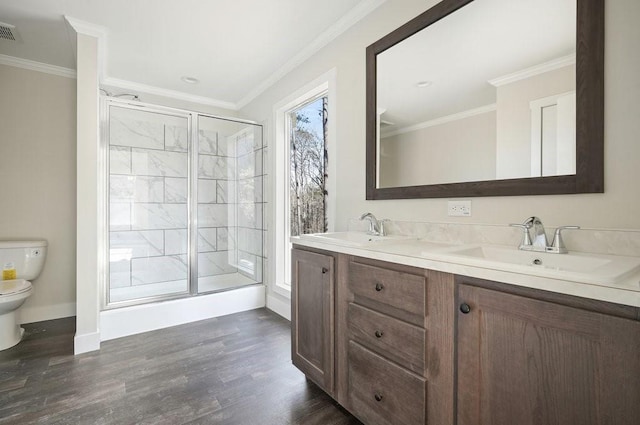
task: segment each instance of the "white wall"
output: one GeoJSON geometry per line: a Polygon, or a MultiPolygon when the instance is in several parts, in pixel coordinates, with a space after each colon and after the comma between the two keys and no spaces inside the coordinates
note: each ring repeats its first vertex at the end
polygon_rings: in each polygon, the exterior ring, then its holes
{"type": "Polygon", "coordinates": [[[35,291],[20,310],[20,322],[26,323],[75,315],[75,200],[76,192],[75,151],[76,128],[75,109],[76,87],[73,79],[8,66],[0,65],[0,239],[45,239],[49,242],[48,253],[43,272],[34,282],[35,291]]]}
{"type": "Polygon", "coordinates": [[[640,144],[636,141],[640,130],[640,103],[637,98],[640,88],[640,48],[640,28],[637,24],[637,18],[640,14],[640,3],[636,0],[606,1],[605,86],[605,193],[561,196],[490,197],[473,199],[473,216],[469,218],[446,217],[446,199],[365,201],[365,47],[437,2],[433,0],[388,0],[379,8],[290,73],[242,110],[243,115],[258,120],[270,121],[273,105],[297,89],[333,67],[337,67],[337,159],[334,155],[338,167],[337,214],[338,229],[346,229],[348,218],[355,217],[365,211],[373,211],[377,216],[405,220],[502,224],[520,221],[533,214],[540,216],[548,226],[571,224],[600,228],[639,228],[640,205],[637,184],[640,179],[640,144]]]}
{"type": "Polygon", "coordinates": [[[530,101],[575,90],[575,66],[571,65],[498,87],[497,92],[497,178],[505,178],[531,177],[531,114],[530,101]]]}
{"type": "Polygon", "coordinates": [[[496,175],[496,112],[492,111],[449,122],[381,139],[380,144],[382,153],[380,163],[380,187],[410,186],[415,185],[449,183],[494,179],[496,175]]]}

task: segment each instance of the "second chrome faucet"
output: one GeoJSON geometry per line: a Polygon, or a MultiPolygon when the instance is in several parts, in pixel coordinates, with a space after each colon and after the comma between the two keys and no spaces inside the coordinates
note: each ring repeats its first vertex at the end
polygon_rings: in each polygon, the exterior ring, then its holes
{"type": "Polygon", "coordinates": [[[541,219],[535,216],[527,218],[522,224],[509,224],[513,227],[518,227],[523,229],[523,238],[518,248],[521,250],[554,253],[562,254],[568,252],[564,244],[562,237],[562,231],[566,229],[579,229],[579,226],[561,226],[556,228],[551,245],[548,245],[545,229],[541,219]]]}
{"type": "Polygon", "coordinates": [[[360,220],[369,220],[369,227],[367,231],[368,234],[378,236],[386,236],[384,224],[387,220],[386,219],[378,220],[372,213],[368,212],[363,214],[360,218],[360,220]]]}

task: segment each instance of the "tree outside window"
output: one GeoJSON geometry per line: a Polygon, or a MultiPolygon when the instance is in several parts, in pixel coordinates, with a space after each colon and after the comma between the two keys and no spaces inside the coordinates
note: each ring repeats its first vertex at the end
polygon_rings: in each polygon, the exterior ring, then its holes
{"type": "Polygon", "coordinates": [[[318,233],[326,232],[328,224],[326,212],[327,186],[327,152],[326,147],[327,131],[327,97],[320,97],[289,113],[290,124],[290,224],[291,236],[297,236],[301,234],[318,233]]]}

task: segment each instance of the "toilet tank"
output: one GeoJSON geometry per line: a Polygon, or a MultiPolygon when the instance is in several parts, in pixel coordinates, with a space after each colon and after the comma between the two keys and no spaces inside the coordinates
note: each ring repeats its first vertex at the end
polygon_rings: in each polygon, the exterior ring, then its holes
{"type": "Polygon", "coordinates": [[[46,257],[48,242],[43,240],[37,241],[0,241],[0,280],[2,276],[1,271],[7,263],[12,262],[16,269],[17,278],[31,281],[37,278],[40,274],[43,268],[46,257]]]}

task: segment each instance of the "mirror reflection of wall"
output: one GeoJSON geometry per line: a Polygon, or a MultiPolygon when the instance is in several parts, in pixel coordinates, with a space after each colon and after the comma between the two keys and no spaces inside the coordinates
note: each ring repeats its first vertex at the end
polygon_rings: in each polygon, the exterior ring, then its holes
{"type": "Polygon", "coordinates": [[[493,180],[496,176],[496,114],[495,107],[485,111],[447,121],[430,123],[416,130],[381,138],[380,149],[379,187],[390,187],[418,185],[428,183],[450,183],[462,181],[493,180]]]}
{"type": "Polygon", "coordinates": [[[497,83],[497,111],[496,178],[500,179],[567,174],[573,174],[575,170],[575,135],[569,144],[573,143],[573,152],[571,156],[573,164],[569,173],[551,173],[555,168],[555,159],[544,167],[547,173],[541,173],[540,154],[544,145],[540,142],[545,134],[547,141],[545,152],[549,153],[541,158],[551,159],[551,147],[556,144],[550,140],[552,127],[549,121],[553,109],[547,109],[557,104],[557,98],[573,91],[573,96],[565,97],[572,100],[573,120],[567,124],[575,131],[575,59],[567,58],[569,65],[506,84],[497,83]],[[542,117],[546,117],[545,132],[540,131],[543,127],[542,117]],[[537,166],[532,165],[537,159],[537,166]],[[532,113],[535,108],[536,114],[532,113]]]}
{"type": "Polygon", "coordinates": [[[576,173],[576,92],[572,91],[535,100],[531,102],[531,176],[541,176],[570,175],[576,173]]]}
{"type": "Polygon", "coordinates": [[[377,55],[379,128],[378,187],[394,187],[571,174],[575,174],[575,70],[576,0],[484,0],[473,2],[387,50],[377,55]]]}

